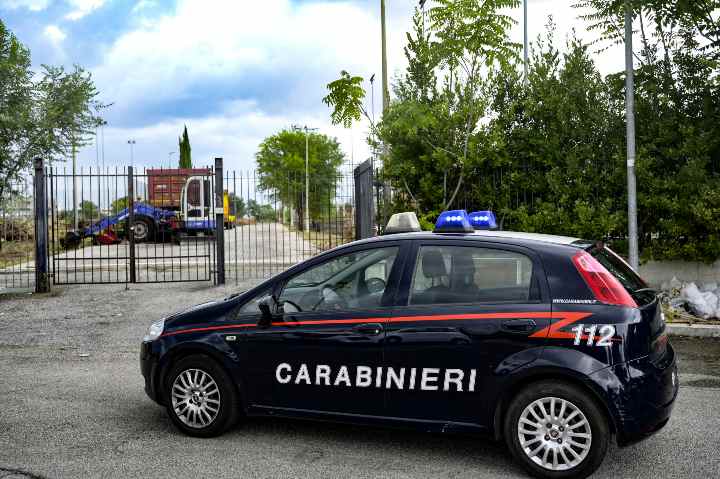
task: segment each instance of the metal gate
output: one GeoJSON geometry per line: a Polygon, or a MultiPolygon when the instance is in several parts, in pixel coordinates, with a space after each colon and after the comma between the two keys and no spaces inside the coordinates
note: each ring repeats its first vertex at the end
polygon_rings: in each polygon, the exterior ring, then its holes
{"type": "Polygon", "coordinates": [[[106,170],[81,169],[75,173],[64,168],[49,168],[47,176],[50,270],[53,284],[152,283],[159,282],[208,281],[215,280],[216,227],[215,176],[211,167],[188,170],[168,169],[145,169],[138,173],[129,168],[106,170]]]}

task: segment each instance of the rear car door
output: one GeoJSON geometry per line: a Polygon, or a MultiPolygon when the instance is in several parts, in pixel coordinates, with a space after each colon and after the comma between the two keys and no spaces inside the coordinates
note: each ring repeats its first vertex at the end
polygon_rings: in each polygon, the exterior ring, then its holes
{"type": "Polygon", "coordinates": [[[448,421],[486,425],[489,420],[497,392],[497,378],[537,358],[545,341],[532,335],[549,325],[551,316],[547,283],[540,260],[535,253],[522,247],[470,240],[443,240],[416,241],[406,268],[398,298],[399,305],[386,329],[385,364],[395,372],[404,372],[404,383],[388,381],[387,398],[388,416],[435,421],[448,421]]]}
{"type": "Polygon", "coordinates": [[[385,335],[384,329],[391,314],[400,271],[401,242],[383,242],[379,244],[345,249],[330,257],[325,257],[290,276],[274,291],[284,308],[284,316],[267,328],[258,328],[246,333],[243,348],[248,375],[247,383],[253,405],[257,407],[280,409],[287,413],[315,411],[365,415],[381,415],[383,407],[383,393],[372,384],[368,384],[368,374],[373,374],[382,364],[382,341],[385,335]]]}

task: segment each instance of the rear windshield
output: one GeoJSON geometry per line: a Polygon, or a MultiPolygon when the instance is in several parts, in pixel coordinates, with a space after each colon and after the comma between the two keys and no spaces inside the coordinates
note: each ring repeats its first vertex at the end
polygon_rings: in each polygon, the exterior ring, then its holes
{"type": "Polygon", "coordinates": [[[625,288],[628,292],[632,295],[642,290],[646,290],[648,286],[636,272],[621,258],[615,253],[607,247],[596,248],[590,249],[590,254],[598,260],[625,288]]]}

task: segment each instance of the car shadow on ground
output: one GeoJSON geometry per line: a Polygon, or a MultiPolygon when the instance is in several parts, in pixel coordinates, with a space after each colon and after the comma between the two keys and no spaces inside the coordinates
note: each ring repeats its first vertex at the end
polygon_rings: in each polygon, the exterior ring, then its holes
{"type": "MultiPolygon", "coordinates": [[[[442,433],[428,432],[406,429],[272,417],[257,417],[247,418],[220,437],[207,440],[188,437],[175,428],[162,407],[142,401],[132,403],[125,411],[132,428],[155,441],[174,443],[182,448],[212,448],[215,452],[244,450],[251,457],[264,457],[273,455],[293,464],[311,466],[317,463],[342,461],[353,465],[360,470],[394,470],[417,469],[420,475],[434,475],[432,468],[449,467],[477,471],[479,477],[530,477],[512,457],[504,443],[484,434],[442,433]]],[[[596,474],[598,478],[610,474],[623,476],[622,468],[618,470],[617,464],[631,465],[634,471],[652,467],[653,463],[642,464],[654,458],[652,440],[621,450],[611,441],[605,461],[596,474]]]]}

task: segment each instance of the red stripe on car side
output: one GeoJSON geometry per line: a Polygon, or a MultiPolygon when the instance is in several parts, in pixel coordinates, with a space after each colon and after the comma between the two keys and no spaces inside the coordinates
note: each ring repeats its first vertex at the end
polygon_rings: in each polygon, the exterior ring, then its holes
{"type": "MultiPolygon", "coordinates": [[[[479,320],[531,318],[545,319],[564,318],[531,335],[530,337],[546,337],[559,339],[574,338],[574,334],[558,330],[592,314],[591,313],[577,312],[560,312],[554,314],[550,312],[502,312],[500,313],[478,313],[403,316],[389,317],[373,317],[342,319],[312,320],[289,322],[273,322],[272,326],[287,326],[347,324],[355,324],[373,322],[383,322],[398,323],[428,321],[479,320]]],[[[257,323],[242,323],[238,324],[194,328],[164,333],[162,336],[170,336],[185,333],[255,327],[257,323]]]]}
{"type": "Polygon", "coordinates": [[[217,326],[197,328],[194,328],[163,333],[161,336],[169,336],[186,333],[217,330],[229,329],[242,328],[256,326],[256,323],[242,323],[238,324],[217,326]]]}

